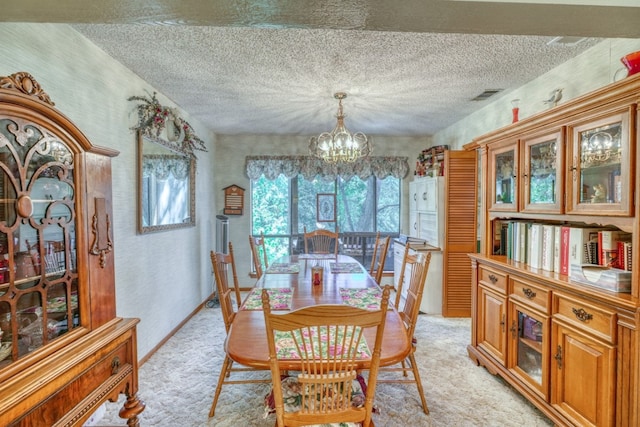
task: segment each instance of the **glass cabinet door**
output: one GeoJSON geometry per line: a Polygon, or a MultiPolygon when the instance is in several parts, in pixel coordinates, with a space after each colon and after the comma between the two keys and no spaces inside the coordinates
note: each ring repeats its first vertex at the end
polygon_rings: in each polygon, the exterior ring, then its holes
{"type": "Polygon", "coordinates": [[[517,211],[518,207],[518,148],[517,141],[504,146],[489,151],[489,167],[491,175],[490,193],[490,209],[497,211],[517,211]]]}
{"type": "Polygon", "coordinates": [[[0,117],[0,179],[0,367],[7,365],[40,348],[80,324],[78,298],[78,277],[76,265],[76,215],[73,155],[69,148],[44,128],[17,118],[0,117]]]}
{"type": "Polygon", "coordinates": [[[559,131],[545,135],[523,139],[523,146],[524,156],[522,176],[523,196],[523,212],[543,212],[562,213],[563,199],[563,152],[564,142],[562,138],[563,132],[559,131]]]}
{"type": "Polygon", "coordinates": [[[548,359],[549,355],[548,345],[549,345],[548,317],[540,315],[518,304],[510,303],[510,318],[509,361],[508,366],[510,371],[529,384],[542,397],[546,400],[549,395],[548,359]]]}
{"type": "Polygon", "coordinates": [[[631,197],[633,178],[633,151],[630,145],[630,119],[631,111],[624,111],[570,127],[569,134],[572,139],[570,146],[571,152],[571,174],[569,184],[570,190],[569,194],[570,202],[567,206],[569,213],[578,213],[598,215],[604,213],[631,216],[631,197]]]}

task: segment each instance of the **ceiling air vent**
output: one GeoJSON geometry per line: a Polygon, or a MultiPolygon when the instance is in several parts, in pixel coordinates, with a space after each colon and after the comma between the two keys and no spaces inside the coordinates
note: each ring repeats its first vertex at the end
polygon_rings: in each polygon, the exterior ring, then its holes
{"type": "Polygon", "coordinates": [[[472,101],[483,101],[498,93],[502,91],[502,89],[488,89],[483,92],[474,98],[472,98],[472,101]]]}

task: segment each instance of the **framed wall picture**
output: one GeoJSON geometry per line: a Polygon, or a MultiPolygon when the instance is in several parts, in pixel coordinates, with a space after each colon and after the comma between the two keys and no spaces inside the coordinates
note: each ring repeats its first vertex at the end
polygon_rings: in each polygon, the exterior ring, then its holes
{"type": "Polygon", "coordinates": [[[317,194],[317,222],[336,222],[336,194],[317,194]]]}

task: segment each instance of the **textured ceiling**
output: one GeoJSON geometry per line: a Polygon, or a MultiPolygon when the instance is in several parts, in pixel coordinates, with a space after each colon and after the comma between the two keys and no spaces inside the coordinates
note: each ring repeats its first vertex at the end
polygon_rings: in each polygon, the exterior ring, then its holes
{"type": "Polygon", "coordinates": [[[73,24],[74,28],[218,134],[254,133],[312,135],[334,127],[337,102],[332,95],[339,90],[349,94],[344,103],[347,129],[381,135],[422,135],[435,133],[486,104],[470,100],[487,89],[503,89],[505,94],[584,51],[606,37],[640,37],[640,7],[629,7],[639,0],[618,0],[612,3],[582,1],[590,6],[570,5],[503,3],[494,1],[410,0],[399,2],[380,0],[335,0],[327,1],[295,0],[279,2],[204,0],[122,2],[115,0],[88,3],[83,0],[60,0],[56,2],[26,0],[4,6],[0,21],[65,22],[73,24]],[[546,45],[554,36],[590,36],[575,46],[546,45]]]}

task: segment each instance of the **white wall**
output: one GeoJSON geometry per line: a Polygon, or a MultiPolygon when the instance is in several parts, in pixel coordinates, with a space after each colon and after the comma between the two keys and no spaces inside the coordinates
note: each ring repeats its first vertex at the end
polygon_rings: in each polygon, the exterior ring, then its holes
{"type": "Polygon", "coordinates": [[[549,108],[543,101],[549,98],[550,92],[557,88],[563,88],[563,97],[560,103],[600,88],[612,82],[616,71],[623,67],[620,58],[629,53],[640,50],[640,39],[611,39],[603,42],[587,50],[580,55],[517,89],[503,94],[479,110],[433,136],[434,145],[447,144],[451,147],[459,148],[486,133],[510,124],[512,119],[511,108],[511,100],[520,99],[519,119],[531,116],[549,108]]]}
{"type": "MultiPolygon", "coordinates": [[[[108,256],[115,256],[117,313],[121,317],[138,317],[142,319],[138,327],[138,353],[141,358],[151,350],[196,307],[209,296],[212,290],[212,280],[209,256],[213,235],[209,213],[215,210],[215,201],[211,195],[213,151],[198,154],[197,181],[197,227],[139,236],[136,232],[136,138],[130,128],[136,124],[137,114],[134,110],[137,104],[126,100],[133,95],[145,95],[145,90],[153,94],[153,88],[66,25],[2,23],[0,27],[0,75],[5,76],[20,71],[26,71],[33,75],[61,112],[67,116],[84,132],[93,144],[118,150],[121,154],[112,160],[113,178],[113,211],[114,252],[108,256]]],[[[214,136],[185,113],[183,117],[195,128],[197,134],[212,148],[214,136]]],[[[171,105],[170,101],[159,94],[158,98],[163,105],[171,105]]]]}

